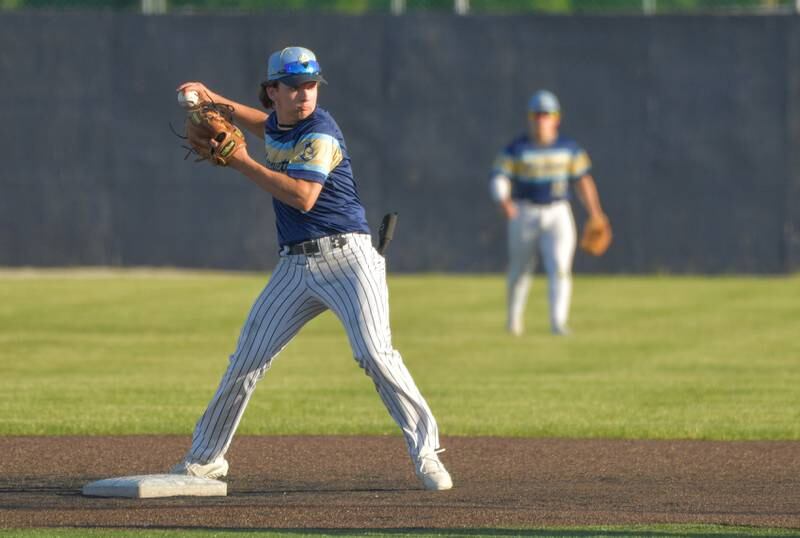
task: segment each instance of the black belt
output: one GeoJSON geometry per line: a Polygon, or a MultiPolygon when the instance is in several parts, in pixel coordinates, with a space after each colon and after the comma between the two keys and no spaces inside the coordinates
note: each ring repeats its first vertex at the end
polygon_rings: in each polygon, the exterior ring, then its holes
{"type": "Polygon", "coordinates": [[[348,241],[348,237],[344,234],[328,236],[323,238],[310,240],[285,246],[283,252],[289,255],[308,255],[320,253],[327,247],[328,249],[337,248],[341,248],[346,245],[348,241]]]}
{"type": "Polygon", "coordinates": [[[551,206],[558,203],[568,201],[568,199],[564,198],[562,199],[556,199],[549,202],[536,202],[526,199],[515,199],[514,201],[521,204],[525,205],[541,207],[546,207],[551,206]]]}

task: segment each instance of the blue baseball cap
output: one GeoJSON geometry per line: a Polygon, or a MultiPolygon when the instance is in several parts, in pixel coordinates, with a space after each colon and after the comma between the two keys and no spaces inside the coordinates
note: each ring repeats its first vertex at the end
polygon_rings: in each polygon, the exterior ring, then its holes
{"type": "Polygon", "coordinates": [[[268,60],[268,73],[267,82],[282,82],[294,88],[306,82],[313,81],[327,83],[322,75],[320,66],[314,53],[308,48],[293,46],[272,53],[268,60]]]}
{"type": "Polygon", "coordinates": [[[559,113],[560,111],[560,104],[556,96],[552,92],[545,90],[539,90],[530,97],[528,104],[528,112],[559,113]]]}

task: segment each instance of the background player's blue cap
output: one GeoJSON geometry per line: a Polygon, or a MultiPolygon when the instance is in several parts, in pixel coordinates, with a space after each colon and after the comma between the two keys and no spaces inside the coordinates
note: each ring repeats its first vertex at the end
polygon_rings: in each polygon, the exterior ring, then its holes
{"type": "Polygon", "coordinates": [[[560,113],[560,104],[557,98],[553,93],[546,90],[540,90],[531,95],[528,105],[528,112],[560,113]]]}
{"type": "Polygon", "coordinates": [[[306,82],[313,81],[327,83],[322,75],[320,66],[314,53],[307,48],[292,46],[272,53],[268,60],[268,73],[267,82],[273,82],[280,81],[292,87],[296,87],[306,82]]]}

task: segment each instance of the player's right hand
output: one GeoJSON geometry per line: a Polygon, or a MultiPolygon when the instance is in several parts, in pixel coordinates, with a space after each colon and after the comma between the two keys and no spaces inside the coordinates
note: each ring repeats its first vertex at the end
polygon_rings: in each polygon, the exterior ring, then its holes
{"type": "Polygon", "coordinates": [[[506,218],[508,220],[512,220],[517,217],[518,213],[518,209],[516,204],[510,199],[506,199],[501,202],[501,210],[506,218]]]}
{"type": "Polygon", "coordinates": [[[210,91],[202,82],[185,82],[179,85],[176,90],[177,93],[181,93],[191,91],[196,91],[200,97],[201,102],[212,102],[219,101],[215,93],[210,91]]]}

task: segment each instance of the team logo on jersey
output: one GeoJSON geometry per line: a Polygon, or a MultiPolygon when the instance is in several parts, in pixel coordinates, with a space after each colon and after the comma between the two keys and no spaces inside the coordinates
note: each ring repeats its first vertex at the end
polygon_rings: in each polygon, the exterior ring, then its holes
{"type": "Polygon", "coordinates": [[[307,141],[304,146],[302,153],[300,155],[300,159],[306,162],[311,161],[315,157],[316,153],[316,149],[313,145],[312,141],[307,141]]]}

